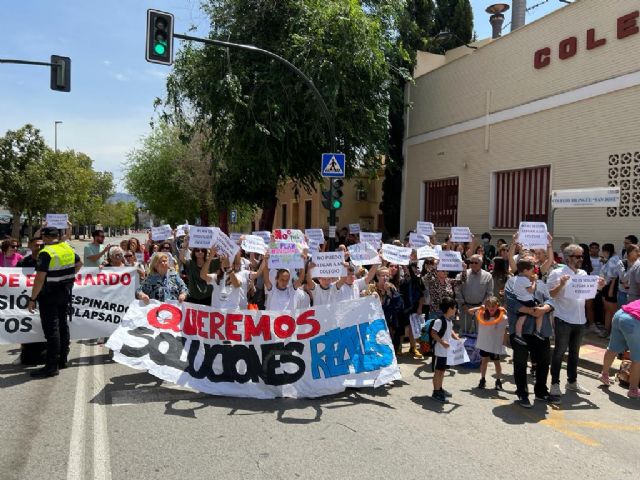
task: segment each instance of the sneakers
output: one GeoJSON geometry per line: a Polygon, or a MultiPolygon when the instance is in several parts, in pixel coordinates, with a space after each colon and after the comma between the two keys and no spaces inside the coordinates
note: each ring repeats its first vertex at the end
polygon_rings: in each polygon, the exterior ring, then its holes
{"type": "Polygon", "coordinates": [[[542,401],[552,404],[557,405],[561,403],[561,400],[559,396],[557,396],[549,394],[544,394],[546,395],[536,395],[534,399],[542,401]]]}
{"type": "Polygon", "coordinates": [[[554,396],[558,396],[558,397],[563,395],[562,391],[561,391],[559,383],[555,383],[557,384],[552,384],[550,390],[550,395],[554,396]]]}
{"type": "Polygon", "coordinates": [[[565,387],[566,390],[574,391],[581,394],[585,395],[589,395],[591,393],[589,390],[582,386],[576,381],[577,382],[569,383],[568,381],[565,387]]]}
{"type": "Polygon", "coordinates": [[[502,383],[500,379],[496,379],[495,384],[495,390],[502,390],[503,388],[502,383]]]}
{"type": "Polygon", "coordinates": [[[640,390],[638,389],[629,389],[629,390],[627,393],[627,397],[629,398],[633,398],[637,399],[640,398],[640,390]]]}
{"type": "Polygon", "coordinates": [[[448,398],[452,397],[452,395],[451,393],[447,391],[442,388],[441,387],[440,391],[444,396],[448,398]]]}
{"type": "Polygon", "coordinates": [[[412,355],[413,359],[418,360],[423,360],[424,358],[424,356],[419,352],[417,348],[412,348],[409,353],[412,355]]]}
{"type": "Polygon", "coordinates": [[[481,378],[479,383],[478,386],[479,389],[485,389],[486,385],[486,380],[485,378],[481,378]]]}
{"type": "Polygon", "coordinates": [[[432,397],[435,401],[442,403],[446,403],[448,402],[442,390],[438,390],[433,392],[432,397]]]}
{"type": "Polygon", "coordinates": [[[526,341],[520,336],[515,335],[513,338],[515,342],[522,346],[526,346],[528,345],[526,341]]]}
{"type": "Polygon", "coordinates": [[[532,403],[530,401],[528,398],[523,396],[524,397],[519,397],[517,401],[517,404],[524,408],[529,409],[533,407],[532,403]]]}
{"type": "Polygon", "coordinates": [[[608,374],[604,373],[601,373],[599,377],[600,382],[605,386],[610,386],[611,384],[610,378],[608,374]]]}
{"type": "Polygon", "coordinates": [[[30,373],[30,376],[34,378],[45,378],[57,376],[59,373],[58,369],[53,369],[47,366],[45,366],[30,373]]]}

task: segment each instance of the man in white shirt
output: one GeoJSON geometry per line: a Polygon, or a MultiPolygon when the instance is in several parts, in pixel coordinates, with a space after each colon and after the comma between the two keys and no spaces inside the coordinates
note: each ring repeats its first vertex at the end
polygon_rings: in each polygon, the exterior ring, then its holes
{"type": "MultiPolygon", "coordinates": [[[[578,244],[570,244],[564,248],[563,253],[565,266],[552,271],[549,276],[547,283],[550,295],[553,299],[555,317],[554,321],[555,345],[551,365],[551,384],[550,394],[557,396],[563,395],[560,386],[560,373],[563,357],[568,348],[567,375],[566,389],[589,395],[590,391],[580,385],[577,380],[577,368],[582,337],[586,323],[585,306],[585,300],[575,298],[566,292],[565,288],[572,276],[587,276],[586,272],[580,269],[583,259],[583,250],[578,244]]],[[[604,279],[600,278],[598,288],[601,289],[604,285],[604,279]]]]}
{"type": "Polygon", "coordinates": [[[332,287],[332,301],[334,302],[357,299],[360,297],[360,292],[367,289],[368,285],[373,279],[378,268],[378,265],[372,265],[366,276],[357,280],[356,276],[355,267],[351,265],[346,267],[347,273],[346,277],[341,277],[332,287]]]}

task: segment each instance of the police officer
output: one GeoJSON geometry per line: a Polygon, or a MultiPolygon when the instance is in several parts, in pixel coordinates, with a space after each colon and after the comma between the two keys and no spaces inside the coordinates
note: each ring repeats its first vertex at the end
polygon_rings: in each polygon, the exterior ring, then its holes
{"type": "Polygon", "coordinates": [[[71,307],[72,291],[76,273],[82,266],[82,262],[70,245],[59,240],[59,233],[57,229],[52,227],[46,227],[41,230],[44,246],[37,255],[36,274],[28,309],[33,314],[38,301],[42,326],[47,344],[45,367],[32,372],[31,376],[40,378],[56,376],[61,368],[67,368],[67,358],[70,346],[70,338],[68,318],[71,307]]]}

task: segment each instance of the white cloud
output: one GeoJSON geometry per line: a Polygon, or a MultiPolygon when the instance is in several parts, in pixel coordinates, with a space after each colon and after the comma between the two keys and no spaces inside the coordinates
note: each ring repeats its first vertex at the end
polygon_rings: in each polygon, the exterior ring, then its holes
{"type": "Polygon", "coordinates": [[[105,66],[109,66],[113,63],[109,60],[104,60],[103,63],[105,66]]]}
{"type": "Polygon", "coordinates": [[[119,81],[129,81],[130,79],[129,77],[121,73],[112,73],[113,78],[114,78],[119,81]]]}

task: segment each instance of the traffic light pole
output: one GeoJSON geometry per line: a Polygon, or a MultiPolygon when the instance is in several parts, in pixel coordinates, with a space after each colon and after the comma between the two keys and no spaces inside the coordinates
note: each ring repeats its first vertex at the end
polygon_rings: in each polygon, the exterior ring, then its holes
{"type": "MultiPolygon", "coordinates": [[[[289,61],[274,53],[251,45],[239,44],[218,40],[201,38],[188,35],[174,33],[173,37],[183,40],[199,42],[204,44],[228,48],[234,48],[261,54],[265,55],[278,61],[294,72],[297,76],[301,78],[313,92],[325,118],[329,132],[329,144],[331,153],[336,151],[335,134],[335,128],[332,116],[322,96],[311,79],[289,61]]],[[[334,208],[330,208],[329,213],[329,223],[330,227],[336,227],[336,212],[334,208]]],[[[335,248],[335,236],[329,239],[331,251],[335,248]]],[[[330,186],[331,198],[333,193],[333,183],[330,179],[330,186]]]]}

